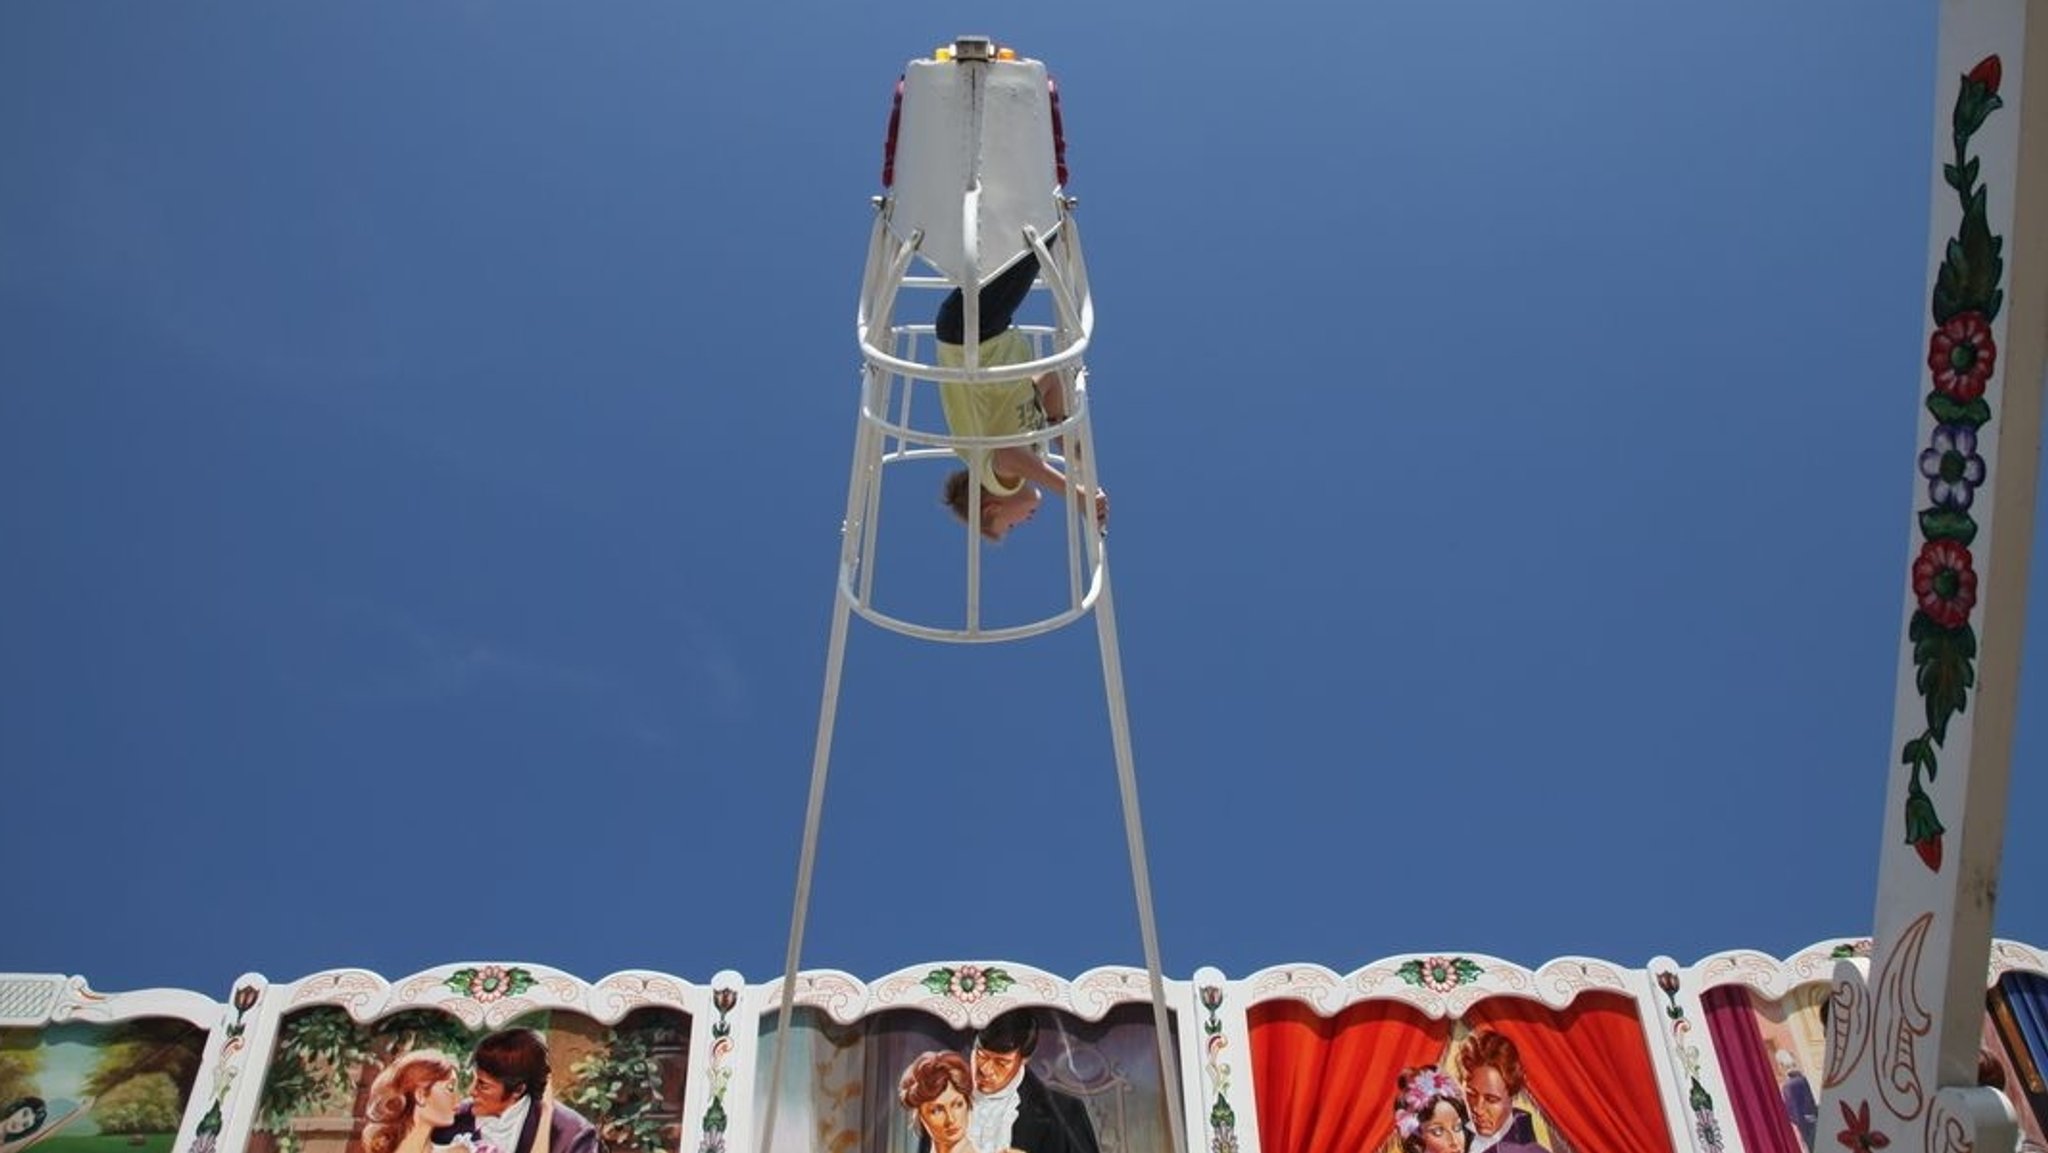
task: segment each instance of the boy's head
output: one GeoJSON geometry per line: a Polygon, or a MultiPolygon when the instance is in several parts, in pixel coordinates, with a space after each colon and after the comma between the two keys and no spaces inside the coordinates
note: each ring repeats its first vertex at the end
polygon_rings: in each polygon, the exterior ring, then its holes
{"type": "MultiPolygon", "coordinates": [[[[981,489],[981,534],[989,541],[1001,541],[1011,529],[1034,516],[1041,502],[1041,496],[1035,487],[1024,483],[1015,493],[1005,496],[981,489]]],[[[969,493],[975,489],[968,470],[959,469],[949,475],[942,491],[943,504],[964,524],[970,523],[969,493]]]]}

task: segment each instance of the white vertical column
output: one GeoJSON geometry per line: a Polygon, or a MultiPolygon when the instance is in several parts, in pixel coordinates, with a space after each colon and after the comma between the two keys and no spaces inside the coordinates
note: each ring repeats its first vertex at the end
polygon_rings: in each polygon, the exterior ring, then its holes
{"type": "Polygon", "coordinates": [[[2048,0],[1942,0],[1938,54],[1927,314],[1914,394],[1920,409],[1904,630],[1880,865],[1873,952],[1867,968],[1841,966],[1832,995],[1821,1127],[1852,1153],[2014,1148],[2012,1115],[1997,1095],[1974,1087],[2002,835],[2037,477],[2044,344],[2048,344],[2048,24],[2048,0]]]}

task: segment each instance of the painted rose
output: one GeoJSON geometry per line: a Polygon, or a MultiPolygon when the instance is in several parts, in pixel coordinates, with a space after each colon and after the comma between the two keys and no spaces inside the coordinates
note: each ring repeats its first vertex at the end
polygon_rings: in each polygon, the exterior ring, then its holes
{"type": "Polygon", "coordinates": [[[954,996],[964,1003],[971,1003],[982,998],[988,991],[987,984],[983,977],[980,967],[973,965],[962,965],[954,974],[950,984],[954,996]]]}
{"type": "Polygon", "coordinates": [[[1912,567],[1912,588],[1920,610],[1941,628],[1954,629],[1965,625],[1975,604],[1978,581],[1968,549],[1954,541],[1935,540],[1926,542],[1912,567]]]}
{"type": "Polygon", "coordinates": [[[1440,993],[1449,992],[1458,986],[1459,978],[1454,965],[1447,957],[1431,957],[1421,964],[1421,984],[1432,991],[1440,993]]]}
{"type": "Polygon", "coordinates": [[[1927,360],[1935,389],[1955,402],[1967,404],[1982,397],[1996,362],[1996,350],[1989,324],[1980,312],[1968,311],[1954,315],[1931,335],[1927,360]]]}
{"type": "Polygon", "coordinates": [[[1983,59],[1966,74],[1966,78],[1973,84],[1981,86],[1988,95],[1996,95],[2002,79],[2002,67],[2000,57],[1994,54],[1983,59]]]}
{"type": "Polygon", "coordinates": [[[479,1002],[490,1002],[503,998],[509,992],[510,978],[503,966],[488,965],[480,968],[469,983],[469,994],[479,1002]]]}

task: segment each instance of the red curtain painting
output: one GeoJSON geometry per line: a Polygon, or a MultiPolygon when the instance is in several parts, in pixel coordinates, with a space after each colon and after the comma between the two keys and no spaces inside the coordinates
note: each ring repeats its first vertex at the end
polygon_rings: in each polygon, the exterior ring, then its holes
{"type": "Polygon", "coordinates": [[[1616,994],[1586,993],[1560,1013],[1535,1002],[1503,997],[1489,998],[1476,1004],[1463,1018],[1470,1027],[1490,1026],[1508,1037],[1519,1050],[1530,1096],[1576,1153],[1674,1153],[1659,1091],[1634,1001],[1616,994]]]}
{"type": "Polygon", "coordinates": [[[1358,1153],[1379,1148],[1392,1134],[1396,1076],[1403,1067],[1435,1063],[1446,1050],[1452,1022],[1433,1020],[1404,1004],[1391,1001],[1363,1002],[1333,1017],[1323,1017],[1297,1001],[1268,1001],[1251,1006],[1249,1018],[1253,1079],[1261,1144],[1266,1153],[1358,1153]]]}
{"type": "Polygon", "coordinates": [[[1702,1005],[1742,1145],[1750,1153],[1801,1153],[1802,1145],[1790,1121],[1773,1061],[1758,1030],[1755,1003],[1747,986],[1721,985],[1704,991],[1702,1005]]]}

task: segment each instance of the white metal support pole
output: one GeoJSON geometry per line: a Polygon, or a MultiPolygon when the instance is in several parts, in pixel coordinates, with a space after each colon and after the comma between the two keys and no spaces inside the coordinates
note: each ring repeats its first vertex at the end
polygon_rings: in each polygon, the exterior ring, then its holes
{"type": "Polygon", "coordinates": [[[878,200],[857,325],[866,368],[811,782],[759,1147],[766,1153],[774,1142],[793,1019],[849,620],[853,613],[900,634],[946,642],[989,643],[1040,635],[1096,611],[1124,823],[1138,911],[1173,1153],[1187,1153],[1188,1121],[1170,1099],[1180,1086],[1138,799],[1129,721],[1103,539],[1094,515],[1095,465],[1082,360],[1088,348],[1093,315],[1077,234],[1048,158],[1056,154],[1049,81],[1041,64],[999,49],[984,37],[964,37],[929,61],[911,61],[900,89],[901,135],[891,123],[892,158],[907,178],[878,200]],[[1066,467],[1067,605],[1047,617],[989,625],[980,593],[982,460],[988,453],[1024,446],[1047,453],[1057,441],[1066,467]],[[915,622],[878,609],[873,596],[883,473],[888,465],[957,456],[969,460],[964,621],[959,625],[915,622]],[[1058,370],[1065,412],[1058,426],[982,435],[919,427],[911,393],[921,387],[962,385],[984,389],[1058,370]],[[980,347],[982,270],[1034,253],[1056,309],[1058,325],[1012,324],[1033,345],[1032,359],[984,366],[980,347]],[[965,330],[959,366],[924,363],[917,354],[926,325],[894,323],[897,291],[905,286],[959,289],[965,330]],[[923,259],[939,276],[907,278],[912,258],[923,259]],[[1061,260],[1047,246],[1045,236],[1057,235],[1061,260]],[[901,406],[891,415],[895,386],[903,388],[901,406]]]}
{"type": "MultiPolygon", "coordinates": [[[[858,427],[847,509],[847,520],[843,523],[840,570],[835,584],[834,611],[830,629],[824,681],[785,962],[766,1103],[762,1114],[761,1147],[765,1152],[773,1138],[795,1002],[803,938],[816,859],[851,609],[850,591],[854,575],[849,570],[857,551],[855,542],[864,535],[862,521],[879,513],[863,498],[873,487],[866,482],[869,472],[880,469],[880,434],[863,415],[858,427]]],[[[880,374],[870,371],[864,374],[863,407],[886,400],[876,386],[880,374]]]]}
{"type": "Polygon", "coordinates": [[[1845,962],[1832,989],[1821,1124],[1837,1128],[1850,1152],[2008,1153],[2018,1137],[2009,1103],[1975,1083],[2007,791],[2038,470],[2042,377],[2048,362],[2048,0],[1941,0],[1928,278],[1930,306],[1915,394],[1921,406],[1904,631],[1871,957],[1867,969],[1845,962]]]}
{"type": "Polygon", "coordinates": [[[1110,577],[1105,557],[1100,595],[1095,610],[1127,845],[1140,924],[1141,938],[1155,1018],[1155,1032],[1162,1086],[1166,1091],[1172,1153],[1188,1153],[1187,1135],[1181,1104],[1170,1100],[1174,1089],[1183,1086],[1171,1041],[1171,1029],[1142,824],[1114,614],[1110,577]]]}

